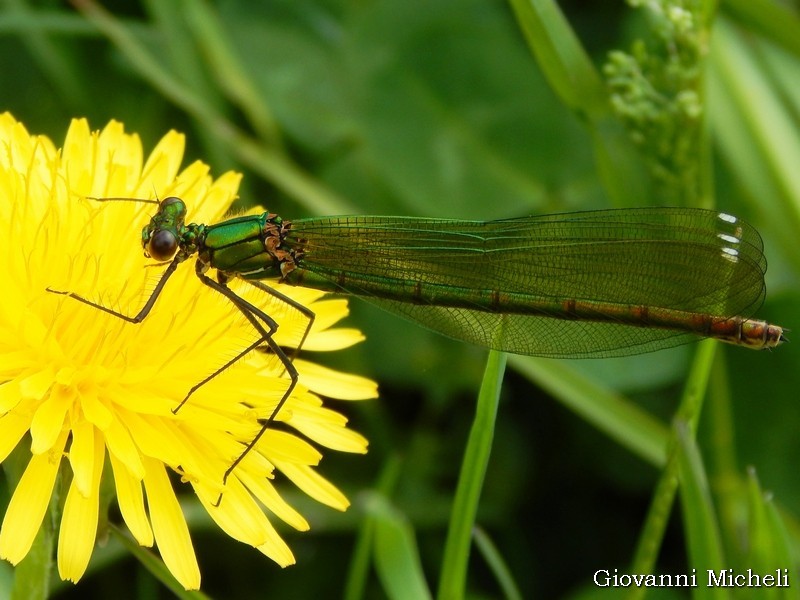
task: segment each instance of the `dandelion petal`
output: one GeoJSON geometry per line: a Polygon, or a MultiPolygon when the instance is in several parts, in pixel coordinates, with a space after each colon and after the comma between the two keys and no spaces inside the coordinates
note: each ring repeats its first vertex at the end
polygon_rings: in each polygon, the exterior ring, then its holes
{"type": "Polygon", "coordinates": [[[7,509],[0,532],[0,556],[15,565],[22,560],[29,551],[47,510],[60,463],[60,456],[66,443],[67,432],[63,432],[51,452],[33,456],[15,490],[7,509]]]}
{"type": "MultiPolygon", "coordinates": [[[[99,490],[105,453],[105,448],[99,435],[90,424],[88,431],[82,431],[81,436],[87,438],[79,443],[87,447],[80,452],[93,455],[85,461],[92,467],[88,489],[80,489],[77,476],[72,482],[68,491],[64,507],[58,539],[58,571],[62,579],[77,582],[84,573],[89,562],[95,542],[98,523],[99,505],[99,490]]],[[[75,450],[71,447],[70,454],[75,450]]]]}
{"type": "Polygon", "coordinates": [[[109,453],[117,492],[117,498],[121,514],[130,531],[139,544],[146,547],[152,547],[154,540],[152,529],[145,511],[141,480],[133,477],[127,467],[113,453],[109,453]]]}
{"type": "Polygon", "coordinates": [[[30,419],[15,412],[9,412],[0,417],[0,462],[4,461],[10,453],[17,445],[27,431],[30,425],[30,419]]]}
{"type": "Polygon", "coordinates": [[[200,573],[187,525],[163,464],[156,460],[147,458],[145,462],[146,474],[144,481],[155,540],[163,560],[170,571],[185,588],[191,590],[200,589],[200,573]]]}

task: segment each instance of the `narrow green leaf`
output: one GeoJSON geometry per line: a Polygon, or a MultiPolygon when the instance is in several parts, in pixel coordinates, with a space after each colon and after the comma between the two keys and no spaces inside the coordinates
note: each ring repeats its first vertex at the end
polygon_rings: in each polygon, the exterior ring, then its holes
{"type": "Polygon", "coordinates": [[[486,532],[481,527],[475,526],[473,533],[476,546],[484,558],[503,591],[504,597],[510,600],[522,600],[522,595],[505,560],[486,532]]]}
{"type": "Polygon", "coordinates": [[[792,544],[792,537],[780,512],[776,506],[771,495],[765,498],[767,518],[767,525],[771,532],[770,537],[773,541],[773,551],[777,568],[781,569],[781,574],[786,576],[785,581],[789,581],[789,586],[782,588],[779,598],[787,600],[800,600],[800,586],[790,584],[797,573],[796,563],[793,559],[792,544]]]}
{"type": "Polygon", "coordinates": [[[259,94],[234,51],[227,32],[223,30],[219,16],[207,1],[192,0],[181,4],[188,23],[196,42],[202,49],[214,76],[218,82],[217,89],[239,107],[261,139],[265,144],[278,148],[282,147],[281,132],[278,124],[271,112],[265,98],[259,94]]]}
{"type": "MultiPolygon", "coordinates": [[[[709,446],[709,478],[717,509],[723,543],[726,548],[736,548],[740,541],[742,522],[741,507],[743,484],[738,468],[735,440],[733,409],[731,405],[732,397],[725,352],[717,352],[712,369],[708,391],[707,410],[702,426],[703,438],[709,446]]],[[[731,559],[735,558],[737,554],[732,554],[731,559]]],[[[731,567],[738,566],[731,563],[731,567]]]]}
{"type": "Polygon", "coordinates": [[[797,56],[800,56],[800,18],[796,11],[792,11],[783,4],[774,0],[725,0],[722,4],[725,13],[733,17],[743,26],[753,31],[758,32],[797,56]]]}
{"type": "Polygon", "coordinates": [[[366,505],[369,514],[374,518],[375,528],[375,546],[374,555],[376,569],[384,590],[388,596],[394,600],[424,600],[432,597],[427,585],[422,568],[412,526],[403,514],[393,507],[380,494],[371,494],[366,505]]]}
{"type": "Polygon", "coordinates": [[[578,38],[561,11],[557,3],[547,0],[509,0],[529,47],[537,59],[550,84],[563,101],[573,110],[590,113],[605,110],[606,96],[602,79],[589,58],[578,38]]]}
{"type": "Polygon", "coordinates": [[[646,196],[649,185],[644,166],[629,139],[629,134],[611,112],[605,83],[561,11],[557,3],[551,0],[509,0],[530,49],[552,88],[565,104],[587,123],[592,138],[599,173],[612,200],[618,206],[634,206],[646,196]]]}
{"type": "Polygon", "coordinates": [[[765,71],[736,28],[723,19],[718,19],[712,42],[712,57],[710,75],[709,103],[716,108],[710,112],[711,125],[720,147],[723,158],[729,163],[732,172],[739,175],[739,181],[748,194],[759,200],[756,207],[766,215],[782,214],[781,220],[770,219],[783,240],[796,264],[800,264],[800,252],[794,242],[796,233],[800,228],[800,170],[796,169],[800,161],[800,137],[795,134],[799,123],[796,114],[796,107],[786,107],[781,93],[776,93],[769,77],[769,71],[765,71]]]}
{"type": "MultiPolygon", "coordinates": [[[[364,596],[371,563],[372,550],[374,543],[376,518],[368,512],[358,529],[355,546],[350,563],[343,598],[347,600],[359,600],[364,596]]],[[[385,462],[376,487],[379,493],[386,498],[391,497],[400,473],[402,462],[398,455],[392,454],[385,462]]]]}
{"type": "MultiPolygon", "coordinates": [[[[682,420],[677,420],[675,427],[678,441],[677,460],[679,466],[680,496],[685,534],[687,539],[689,565],[703,578],[708,569],[718,571],[729,567],[724,562],[724,556],[719,529],[701,456],[694,439],[690,424],[682,420]]],[[[728,589],[723,587],[700,585],[693,589],[693,597],[699,599],[723,599],[731,597],[728,589]]]]}
{"type": "MultiPolygon", "coordinates": [[[[783,574],[790,581],[789,572],[793,576],[795,572],[789,540],[789,534],[774,504],[771,494],[762,490],[754,468],[748,468],[748,506],[750,518],[748,528],[746,566],[760,576],[771,575],[775,576],[775,581],[781,583],[783,574]]],[[[759,595],[767,600],[780,600],[799,597],[800,592],[795,585],[793,593],[791,588],[777,587],[765,587],[759,591],[759,595]]]]}
{"type": "MultiPolygon", "coordinates": [[[[190,26],[190,13],[193,7],[182,6],[180,2],[164,2],[157,0],[144,0],[143,4],[150,18],[151,30],[156,36],[160,32],[169,32],[169,35],[159,35],[158,55],[163,68],[173,74],[180,86],[202,101],[207,107],[206,113],[224,115],[227,107],[221,91],[210,78],[203,60],[198,60],[198,45],[192,43],[192,30],[190,26]]],[[[218,164],[225,168],[234,168],[235,162],[231,160],[230,154],[218,140],[218,136],[210,129],[206,127],[206,122],[195,117],[196,131],[204,153],[213,164],[218,164]]]]}
{"type": "MultiPolygon", "coordinates": [[[[677,429],[673,428],[669,442],[668,459],[654,491],[653,496],[637,546],[631,569],[631,573],[653,573],[673,504],[679,481],[679,464],[680,442],[677,429]]],[[[698,350],[685,386],[680,405],[676,413],[676,419],[686,424],[690,433],[694,436],[702,407],[702,401],[712,366],[717,343],[712,340],[706,340],[698,344],[698,350]]],[[[635,588],[630,591],[628,597],[632,599],[644,598],[645,588],[635,588]]]]}
{"type": "Polygon", "coordinates": [[[472,531],[474,526],[481,491],[492,447],[496,415],[506,362],[506,354],[494,351],[490,351],[478,398],[476,412],[465,451],[449,525],[441,575],[437,596],[441,600],[464,597],[472,531]]]}
{"type": "Polygon", "coordinates": [[[693,361],[682,396],[680,405],[675,417],[684,421],[688,424],[693,435],[696,433],[706,391],[714,363],[714,358],[720,343],[714,340],[705,340],[697,344],[697,352],[693,361]]]}

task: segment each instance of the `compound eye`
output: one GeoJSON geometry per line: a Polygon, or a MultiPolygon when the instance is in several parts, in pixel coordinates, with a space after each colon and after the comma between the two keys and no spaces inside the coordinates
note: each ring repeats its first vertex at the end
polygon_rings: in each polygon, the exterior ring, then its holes
{"type": "Polygon", "coordinates": [[[150,239],[147,245],[147,252],[149,256],[159,261],[165,261],[171,259],[175,254],[178,248],[178,240],[174,233],[168,230],[157,230],[150,239]]]}

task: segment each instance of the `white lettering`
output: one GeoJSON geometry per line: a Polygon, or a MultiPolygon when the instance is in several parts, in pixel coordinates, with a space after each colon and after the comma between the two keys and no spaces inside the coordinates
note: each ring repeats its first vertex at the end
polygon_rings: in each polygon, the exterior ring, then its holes
{"type": "Polygon", "coordinates": [[[708,570],[708,587],[726,587],[725,577],[728,572],[727,570],[720,570],[718,575],[712,570],[708,570]]]}
{"type": "Polygon", "coordinates": [[[659,575],[651,574],[637,574],[619,573],[618,569],[614,569],[613,572],[605,569],[596,570],[593,576],[593,582],[598,587],[666,587],[697,587],[696,571],[694,568],[691,574],[663,574],[659,575]]]}
{"type": "Polygon", "coordinates": [[[737,587],[741,588],[770,587],[789,587],[788,574],[788,569],[779,569],[775,570],[774,574],[759,574],[748,568],[745,572],[739,573],[735,573],[733,569],[725,569],[717,571],[708,570],[708,587],[737,587]]]}
{"type": "Polygon", "coordinates": [[[593,580],[595,585],[599,587],[610,587],[610,575],[609,571],[605,570],[599,570],[594,573],[593,580]]]}

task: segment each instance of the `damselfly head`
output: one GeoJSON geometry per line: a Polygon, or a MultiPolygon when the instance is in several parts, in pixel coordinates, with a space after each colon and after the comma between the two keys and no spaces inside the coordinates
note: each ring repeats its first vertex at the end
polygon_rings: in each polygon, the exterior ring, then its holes
{"type": "Polygon", "coordinates": [[[142,244],[146,257],[162,261],[170,260],[178,250],[186,213],[186,205],[180,198],[172,196],[161,201],[157,212],[151,219],[150,223],[142,229],[142,244]]]}

